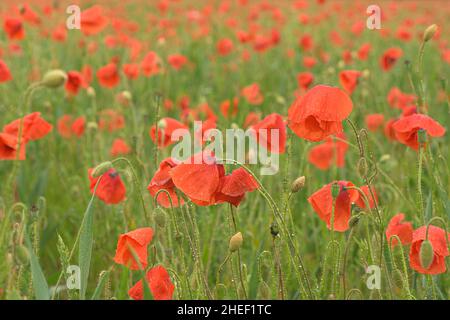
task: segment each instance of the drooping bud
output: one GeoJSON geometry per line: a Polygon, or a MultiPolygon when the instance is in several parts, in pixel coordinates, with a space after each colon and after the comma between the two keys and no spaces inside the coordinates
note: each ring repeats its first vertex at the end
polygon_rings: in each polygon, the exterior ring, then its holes
{"type": "Polygon", "coordinates": [[[433,24],[428,27],[427,28],[424,33],[423,40],[425,42],[427,42],[432,39],[435,34],[437,30],[437,25],[435,24],[433,24]]]}
{"type": "Polygon", "coordinates": [[[132,100],[132,96],[131,92],[127,91],[123,91],[122,93],[122,97],[127,100],[130,101],[132,100]]]}
{"type": "Polygon", "coordinates": [[[107,161],[100,164],[96,167],[94,169],[92,173],[92,177],[96,178],[101,176],[107,172],[107,171],[113,167],[112,162],[108,161],[107,161]]]}
{"type": "Polygon", "coordinates": [[[154,214],[154,218],[156,223],[160,228],[164,228],[165,227],[166,219],[166,214],[164,210],[160,207],[158,207],[157,209],[156,207],[154,214]]]}
{"type": "Polygon", "coordinates": [[[364,69],[362,72],[362,77],[365,79],[369,78],[370,74],[370,70],[368,69],[364,69]]]}
{"type": "Polygon", "coordinates": [[[294,193],[295,193],[302,189],[305,185],[305,180],[306,180],[305,176],[301,176],[294,180],[291,186],[291,192],[294,193]]]}
{"type": "Polygon", "coordinates": [[[424,269],[428,269],[431,265],[433,261],[434,257],[434,253],[432,243],[428,240],[424,240],[421,245],[420,247],[419,256],[420,262],[422,266],[424,269]]]}
{"type": "Polygon", "coordinates": [[[92,121],[87,123],[87,128],[90,130],[97,130],[98,128],[98,124],[95,122],[92,121]]]}
{"type": "Polygon", "coordinates": [[[331,191],[332,195],[333,198],[337,198],[339,196],[340,190],[340,185],[337,183],[333,183],[331,187],[331,191]]]}
{"type": "Polygon", "coordinates": [[[63,72],[65,71],[58,69],[54,69],[56,70],[51,70],[46,73],[43,77],[41,83],[42,85],[47,87],[50,88],[56,88],[62,86],[66,81],[68,77],[67,76],[66,72],[63,72]]]}
{"type": "Polygon", "coordinates": [[[166,120],[164,119],[162,119],[158,121],[158,128],[161,129],[165,129],[167,125],[166,120]]]}
{"type": "Polygon", "coordinates": [[[366,158],[363,157],[358,160],[357,169],[359,174],[362,178],[367,176],[368,172],[368,166],[366,158]]]}
{"type": "Polygon", "coordinates": [[[243,241],[242,233],[240,232],[238,232],[230,238],[229,245],[229,250],[230,252],[234,252],[238,250],[242,245],[243,241]]]}

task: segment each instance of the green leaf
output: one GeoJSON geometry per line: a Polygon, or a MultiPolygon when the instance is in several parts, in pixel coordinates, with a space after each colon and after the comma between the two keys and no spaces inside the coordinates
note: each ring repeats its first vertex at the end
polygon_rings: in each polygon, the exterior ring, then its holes
{"type": "Polygon", "coordinates": [[[37,257],[36,256],[32,247],[31,242],[29,238],[28,232],[26,229],[25,236],[25,242],[29,252],[33,286],[36,300],[49,300],[50,298],[49,288],[46,279],[44,275],[37,257]]]}

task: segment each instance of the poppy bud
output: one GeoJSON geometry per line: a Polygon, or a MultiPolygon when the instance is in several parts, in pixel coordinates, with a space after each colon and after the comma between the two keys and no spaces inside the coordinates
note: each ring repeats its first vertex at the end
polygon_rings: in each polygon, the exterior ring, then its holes
{"type": "Polygon", "coordinates": [[[42,85],[47,87],[50,88],[56,88],[61,86],[65,83],[67,79],[67,75],[64,71],[59,69],[54,69],[56,70],[51,70],[46,73],[43,77],[41,83],[42,85]]]}
{"type": "Polygon", "coordinates": [[[159,120],[158,124],[158,128],[161,129],[165,129],[167,125],[167,123],[165,119],[160,119],[162,120],[159,120]]]}
{"type": "Polygon", "coordinates": [[[427,134],[425,130],[421,129],[419,129],[417,133],[418,141],[419,145],[422,145],[426,143],[427,138],[427,134]]]}
{"type": "Polygon", "coordinates": [[[88,96],[92,98],[94,98],[96,95],[95,89],[91,87],[88,87],[86,90],[88,96]]]}
{"type": "Polygon", "coordinates": [[[364,157],[358,160],[357,169],[360,176],[361,177],[366,177],[368,172],[368,168],[367,161],[364,157]]]}
{"type": "Polygon", "coordinates": [[[430,267],[432,263],[434,258],[434,254],[433,247],[430,241],[426,240],[424,240],[421,245],[420,248],[419,254],[420,262],[422,266],[424,269],[428,269],[430,267]]]}
{"type": "Polygon", "coordinates": [[[164,210],[160,207],[157,207],[154,214],[154,218],[156,223],[159,227],[164,228],[166,220],[166,214],[164,210]]]}
{"type": "Polygon", "coordinates": [[[20,245],[15,248],[15,257],[19,265],[23,265],[28,264],[30,257],[28,249],[25,246],[21,245],[20,245]]]}
{"type": "Polygon", "coordinates": [[[96,167],[94,169],[92,173],[92,177],[95,178],[99,177],[106,173],[107,171],[113,167],[112,163],[109,161],[107,161],[100,164],[96,167]]]}
{"type": "Polygon", "coordinates": [[[92,121],[87,123],[87,128],[90,130],[96,130],[98,128],[98,124],[95,122],[92,121]]]}
{"type": "Polygon", "coordinates": [[[331,187],[331,191],[332,195],[333,198],[337,198],[339,195],[340,191],[340,187],[338,183],[333,183],[331,187]]]}
{"type": "Polygon", "coordinates": [[[229,250],[230,252],[234,252],[238,250],[242,245],[243,241],[243,238],[241,232],[239,232],[232,236],[229,242],[229,250]]]}
{"type": "Polygon", "coordinates": [[[370,76],[370,70],[368,69],[364,69],[362,72],[362,76],[365,80],[366,79],[370,76]]]}
{"type": "Polygon", "coordinates": [[[276,99],[277,103],[278,103],[282,105],[286,104],[286,102],[285,98],[280,95],[276,95],[276,99]]]}
{"type": "Polygon", "coordinates": [[[132,100],[132,94],[128,91],[123,91],[122,94],[122,96],[125,100],[130,101],[132,100]]]}
{"type": "Polygon", "coordinates": [[[425,42],[427,42],[432,39],[435,34],[437,30],[437,25],[435,24],[433,24],[428,27],[427,28],[424,33],[423,40],[425,42]]]}
{"type": "Polygon", "coordinates": [[[301,176],[294,180],[291,186],[291,192],[294,193],[298,192],[301,189],[305,186],[305,176],[301,176]]]}

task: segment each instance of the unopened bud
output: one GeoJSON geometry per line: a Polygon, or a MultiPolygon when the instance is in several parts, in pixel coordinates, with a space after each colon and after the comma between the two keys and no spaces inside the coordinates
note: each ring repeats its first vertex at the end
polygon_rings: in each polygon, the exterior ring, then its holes
{"type": "Polygon", "coordinates": [[[428,27],[427,28],[424,33],[423,40],[425,42],[427,42],[432,39],[435,34],[437,30],[437,25],[435,24],[433,24],[428,27]]]}
{"type": "Polygon", "coordinates": [[[92,87],[88,87],[86,90],[87,95],[92,98],[94,98],[96,95],[95,89],[92,87]]]}
{"type": "Polygon", "coordinates": [[[97,130],[98,128],[98,124],[95,122],[92,121],[87,123],[87,128],[90,130],[97,130]]]}
{"type": "Polygon", "coordinates": [[[166,214],[164,210],[160,207],[158,207],[157,209],[156,207],[154,214],[154,218],[156,223],[159,227],[163,228],[165,227],[166,219],[166,214]]]}
{"type": "Polygon", "coordinates": [[[166,120],[164,119],[162,119],[158,121],[158,128],[161,129],[165,129],[167,125],[166,120]]]}
{"type": "Polygon", "coordinates": [[[419,256],[420,262],[422,266],[424,269],[428,269],[431,265],[433,261],[434,257],[434,253],[432,243],[428,240],[424,240],[421,245],[420,247],[419,256]]]}
{"type": "Polygon", "coordinates": [[[112,162],[108,161],[107,161],[100,164],[96,167],[94,169],[92,173],[92,177],[96,178],[101,176],[107,172],[107,171],[113,167],[112,162]]]}
{"type": "Polygon", "coordinates": [[[58,69],[54,69],[56,70],[51,70],[46,73],[43,77],[41,82],[43,86],[45,86],[49,88],[56,88],[61,86],[65,83],[67,79],[67,75],[65,71],[58,69]]]}
{"type": "Polygon", "coordinates": [[[242,233],[240,232],[239,232],[232,236],[229,242],[229,250],[230,252],[234,252],[238,250],[242,245],[243,241],[242,233]]]}
{"type": "Polygon", "coordinates": [[[361,177],[366,177],[368,173],[368,167],[366,158],[363,157],[358,160],[357,169],[360,176],[361,177]]]}
{"type": "Polygon", "coordinates": [[[302,189],[305,185],[305,180],[306,180],[305,176],[301,176],[294,180],[291,186],[291,192],[294,193],[295,193],[302,189]]]}

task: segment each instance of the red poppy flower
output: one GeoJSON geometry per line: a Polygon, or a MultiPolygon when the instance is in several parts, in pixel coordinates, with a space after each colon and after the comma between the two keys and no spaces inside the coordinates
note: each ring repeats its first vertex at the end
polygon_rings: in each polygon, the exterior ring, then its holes
{"type": "Polygon", "coordinates": [[[297,75],[297,79],[298,85],[301,89],[306,90],[307,90],[314,80],[314,75],[310,72],[302,72],[298,74],[297,75]]]}
{"type": "Polygon", "coordinates": [[[357,52],[358,58],[361,60],[367,60],[368,56],[372,46],[371,45],[370,43],[366,43],[362,45],[357,52]]]}
{"type": "MultiPolygon", "coordinates": [[[[160,192],[157,199],[158,203],[162,206],[166,208],[170,208],[171,206],[170,200],[172,203],[173,207],[178,207],[179,205],[178,197],[175,191],[175,186],[172,180],[170,173],[171,169],[177,165],[172,158],[166,158],[160,163],[158,171],[154,175],[150,183],[147,188],[151,195],[154,197],[156,196],[157,192],[163,189],[167,191],[169,195],[165,192],[160,192]]],[[[185,200],[180,199],[181,204],[183,204],[185,200]]]]}
{"type": "Polygon", "coordinates": [[[123,139],[118,138],[114,140],[111,148],[110,153],[112,157],[116,157],[120,155],[125,155],[130,153],[131,151],[130,147],[127,144],[123,139]]]}
{"type": "Polygon", "coordinates": [[[264,99],[260,91],[260,88],[258,84],[254,83],[250,85],[243,88],[240,95],[244,96],[248,103],[253,105],[257,105],[261,104],[264,100],[264,99]]]}
{"type": "Polygon", "coordinates": [[[23,19],[28,22],[36,25],[40,23],[40,19],[38,15],[35,11],[33,11],[29,4],[25,3],[20,8],[20,14],[23,19]]]}
{"type": "Polygon", "coordinates": [[[8,82],[8,81],[12,80],[12,77],[10,71],[8,67],[4,61],[0,59],[0,83],[8,82]]]}
{"type": "MultiPolygon", "coordinates": [[[[395,235],[399,238],[402,244],[405,245],[410,244],[412,241],[413,231],[413,227],[411,222],[404,222],[405,214],[399,213],[392,217],[387,227],[386,232],[386,237],[390,242],[391,237],[395,235]]],[[[394,246],[398,244],[398,240],[394,237],[390,243],[394,246]]]]}
{"type": "Polygon", "coordinates": [[[344,167],[345,163],[345,155],[348,149],[348,143],[344,140],[346,140],[345,134],[343,133],[336,136],[340,138],[339,140],[328,137],[325,142],[310,149],[308,156],[308,161],[321,170],[328,170],[334,162],[338,168],[344,167]]]}
{"type": "Polygon", "coordinates": [[[422,242],[426,239],[426,231],[427,227],[423,226],[417,229],[413,233],[409,256],[411,268],[422,274],[438,274],[446,272],[445,256],[446,258],[449,254],[449,250],[447,246],[447,240],[450,240],[450,233],[448,233],[444,230],[431,224],[428,229],[428,238],[433,248],[433,261],[430,266],[426,269],[423,267],[420,261],[420,250],[422,242]]]}
{"type": "Polygon", "coordinates": [[[80,137],[84,134],[85,130],[85,125],[86,121],[84,116],[79,117],[74,120],[72,116],[70,115],[63,115],[58,121],[57,127],[59,133],[63,138],[80,137]]]}
{"type": "Polygon", "coordinates": [[[312,68],[317,64],[317,60],[314,57],[306,56],[303,59],[303,63],[304,67],[308,69],[312,68]]]}
{"type": "Polygon", "coordinates": [[[312,36],[308,34],[307,34],[303,36],[302,36],[299,41],[299,45],[303,50],[304,51],[309,51],[313,48],[314,44],[312,36]]]}
{"type": "Polygon", "coordinates": [[[149,134],[155,144],[157,139],[158,141],[157,143],[160,148],[168,146],[176,142],[177,141],[172,141],[172,134],[175,130],[182,129],[186,130],[189,128],[182,123],[172,118],[167,117],[161,119],[158,123],[158,135],[156,132],[156,127],[154,124],[151,128],[149,134]],[[156,137],[156,134],[158,136],[158,140],[156,137]]]}
{"type": "MultiPolygon", "coordinates": [[[[334,217],[334,230],[340,232],[346,231],[349,227],[349,222],[351,214],[351,204],[357,200],[359,196],[357,190],[351,189],[345,189],[348,187],[352,187],[355,185],[350,182],[346,181],[338,181],[340,192],[335,202],[334,217]]],[[[331,229],[331,221],[333,206],[333,200],[331,188],[333,183],[330,183],[317,191],[307,199],[322,221],[326,222],[328,229],[331,229]]]]}
{"type": "MultiPolygon", "coordinates": [[[[97,188],[95,195],[101,200],[107,204],[116,204],[121,202],[125,199],[126,193],[126,189],[124,184],[119,174],[115,169],[111,168],[105,173],[101,176],[102,178],[97,188]]],[[[88,172],[90,183],[90,190],[93,195],[96,184],[100,177],[92,178],[92,173],[93,169],[89,169],[88,172]]]]}
{"type": "Polygon", "coordinates": [[[384,121],[384,115],[382,114],[369,114],[371,115],[367,115],[365,118],[366,125],[369,131],[375,132],[376,131],[383,125],[384,121]]]}
{"type": "Polygon", "coordinates": [[[109,63],[109,64],[101,68],[97,71],[97,77],[100,84],[102,86],[106,88],[112,88],[118,85],[120,81],[120,77],[118,71],[117,65],[114,63],[109,63]]]}
{"type": "Polygon", "coordinates": [[[226,38],[225,39],[221,39],[217,44],[216,48],[218,53],[223,56],[230,54],[233,49],[234,46],[232,41],[230,39],[226,38]]]}
{"type": "Polygon", "coordinates": [[[395,108],[402,109],[402,110],[409,105],[413,104],[416,100],[416,96],[413,94],[407,94],[402,92],[399,88],[395,87],[393,87],[389,92],[387,98],[388,102],[390,106],[395,108]]]}
{"type": "MultiPolygon", "coordinates": [[[[172,300],[173,294],[175,287],[171,281],[168,272],[161,266],[156,266],[148,271],[146,275],[146,279],[150,290],[154,299],[157,300],[172,300]]],[[[130,297],[135,300],[143,300],[144,296],[144,289],[143,284],[141,279],[128,291],[130,297]]]]}
{"type": "Polygon", "coordinates": [[[403,53],[402,49],[398,48],[388,48],[384,53],[381,58],[380,63],[381,66],[384,71],[388,71],[394,66],[398,59],[402,57],[403,53]]]}
{"type": "Polygon", "coordinates": [[[20,19],[16,18],[10,18],[5,18],[3,27],[5,32],[10,40],[21,40],[25,37],[25,33],[22,22],[20,19]]]}
{"type": "Polygon", "coordinates": [[[282,116],[276,113],[274,113],[269,115],[259,122],[252,126],[253,131],[260,146],[275,153],[285,153],[286,135],[286,126],[282,116]],[[272,131],[275,135],[277,132],[272,130],[278,130],[278,139],[272,142],[272,131]]]}
{"type": "Polygon", "coordinates": [[[393,124],[392,128],[394,129],[397,140],[402,143],[410,147],[415,150],[418,150],[419,145],[418,141],[418,137],[417,133],[419,129],[425,130],[429,136],[434,137],[440,137],[444,135],[446,131],[440,124],[430,117],[422,114],[414,114],[409,116],[401,118],[393,124]]]}
{"type": "Polygon", "coordinates": [[[396,140],[395,131],[393,128],[393,124],[398,120],[396,119],[391,119],[387,121],[384,128],[384,133],[386,137],[390,140],[396,140]]]}
{"type": "Polygon", "coordinates": [[[81,31],[86,35],[94,35],[100,33],[107,26],[108,22],[107,18],[103,14],[103,9],[100,5],[95,5],[81,12],[80,22],[81,26],[81,31]]]}
{"type": "Polygon", "coordinates": [[[18,141],[17,136],[16,136],[2,132],[0,132],[0,160],[25,160],[25,156],[26,144],[23,140],[21,143],[19,157],[17,157],[18,141]]]}
{"type": "Polygon", "coordinates": [[[151,51],[144,58],[141,63],[141,66],[143,74],[148,77],[157,74],[161,71],[160,68],[160,61],[161,61],[159,57],[155,52],[151,51]]]}
{"type": "Polygon", "coordinates": [[[215,196],[216,203],[227,202],[237,207],[244,198],[247,192],[251,192],[259,188],[258,184],[251,174],[247,172],[244,168],[238,168],[228,175],[222,177],[221,181],[221,185],[219,190],[215,196]]]}
{"type": "Polygon", "coordinates": [[[188,59],[184,56],[180,54],[173,54],[168,57],[168,63],[176,70],[180,70],[188,61],[188,59]]]}
{"type": "MultiPolygon", "coordinates": [[[[374,196],[375,200],[375,202],[373,201],[371,194],[367,185],[363,185],[365,186],[360,187],[361,191],[363,192],[367,199],[369,203],[369,205],[371,209],[375,207],[375,203],[378,204],[378,196],[374,187],[372,187],[372,192],[374,196]]],[[[359,194],[359,198],[355,201],[355,204],[359,207],[363,209],[366,209],[366,204],[363,197],[359,194]]]]}
{"type": "Polygon", "coordinates": [[[175,167],[170,170],[170,175],[175,186],[190,198],[196,204],[204,206],[215,204],[215,195],[220,186],[221,179],[225,174],[224,166],[217,163],[215,157],[209,152],[204,151],[193,156],[191,158],[175,167]]]}
{"type": "Polygon", "coordinates": [[[353,104],[350,98],[345,92],[338,88],[323,85],[319,85],[314,87],[310,90],[302,97],[297,98],[289,110],[288,123],[289,127],[293,130],[296,135],[310,141],[320,141],[332,134],[335,134],[343,131],[341,122],[348,117],[352,110],[353,104]]]}
{"type": "Polygon", "coordinates": [[[83,77],[83,76],[80,72],[76,71],[69,71],[67,74],[68,78],[65,84],[65,88],[68,93],[74,95],[76,95],[81,87],[86,87],[83,77]]]}
{"type": "Polygon", "coordinates": [[[237,115],[238,111],[238,107],[239,99],[236,97],[231,100],[226,100],[221,103],[220,108],[221,112],[225,118],[234,117],[237,115]]]}
{"type": "MultiPolygon", "coordinates": [[[[52,129],[52,125],[43,119],[40,112],[35,112],[24,116],[22,123],[22,136],[25,142],[30,141],[37,140],[42,138],[48,134],[52,129]]],[[[3,129],[4,133],[13,135],[17,137],[19,133],[20,129],[21,119],[18,119],[6,125],[3,129]]]]}
{"type": "Polygon", "coordinates": [[[246,128],[250,127],[260,121],[260,114],[255,112],[249,112],[246,117],[244,122],[243,127],[246,128]]]}
{"type": "Polygon", "coordinates": [[[126,266],[132,270],[146,269],[147,265],[147,257],[148,255],[147,248],[151,241],[153,237],[153,228],[140,228],[120,235],[117,245],[114,261],[119,264],[126,266]],[[137,257],[139,261],[135,261],[137,257]]]}
{"type": "Polygon", "coordinates": [[[124,64],[123,67],[123,71],[127,78],[130,79],[136,79],[138,78],[140,69],[138,64],[132,63],[128,64],[124,64]]]}
{"type": "Polygon", "coordinates": [[[101,130],[105,130],[111,133],[112,132],[122,129],[125,127],[125,120],[123,116],[123,115],[116,111],[111,109],[106,109],[101,112],[99,122],[99,129],[101,130]]]}
{"type": "Polygon", "coordinates": [[[341,85],[348,94],[351,95],[355,89],[358,83],[361,73],[360,71],[352,70],[344,70],[339,73],[339,80],[341,85]]]}

